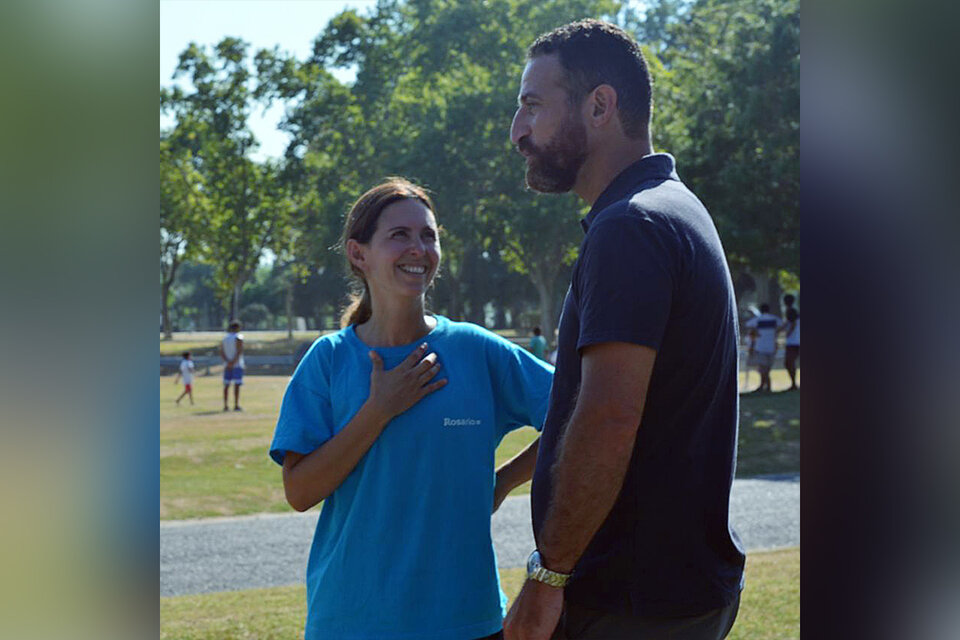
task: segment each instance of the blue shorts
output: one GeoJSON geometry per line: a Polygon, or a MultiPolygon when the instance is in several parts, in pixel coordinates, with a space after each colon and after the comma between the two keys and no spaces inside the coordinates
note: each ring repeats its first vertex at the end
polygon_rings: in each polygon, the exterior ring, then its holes
{"type": "Polygon", "coordinates": [[[229,368],[225,367],[223,373],[223,381],[224,385],[229,385],[231,381],[238,385],[242,385],[243,373],[243,367],[237,367],[229,368]]]}

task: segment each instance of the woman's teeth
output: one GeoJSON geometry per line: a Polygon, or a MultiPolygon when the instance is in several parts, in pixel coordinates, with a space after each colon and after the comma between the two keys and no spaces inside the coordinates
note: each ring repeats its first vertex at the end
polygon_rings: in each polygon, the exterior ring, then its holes
{"type": "Polygon", "coordinates": [[[412,266],[400,265],[399,268],[404,271],[408,273],[421,275],[426,273],[426,266],[412,266]]]}

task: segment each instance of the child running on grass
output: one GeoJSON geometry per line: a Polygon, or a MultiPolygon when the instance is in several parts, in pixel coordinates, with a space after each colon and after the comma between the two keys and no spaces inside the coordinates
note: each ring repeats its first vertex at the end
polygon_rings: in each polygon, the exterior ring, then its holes
{"type": "Polygon", "coordinates": [[[174,379],[175,386],[182,377],[184,385],[184,390],[180,396],[176,399],[176,405],[178,405],[184,396],[189,395],[190,403],[192,406],[194,403],[192,392],[192,385],[195,367],[191,357],[191,353],[189,351],[182,353],[182,358],[179,366],[179,370],[174,379]]]}

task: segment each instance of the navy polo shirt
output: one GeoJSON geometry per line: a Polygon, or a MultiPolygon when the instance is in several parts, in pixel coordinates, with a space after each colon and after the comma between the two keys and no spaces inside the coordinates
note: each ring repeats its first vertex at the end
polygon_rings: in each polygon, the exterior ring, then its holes
{"type": "Polygon", "coordinates": [[[592,609],[646,616],[691,616],[729,604],[741,589],[745,552],[729,521],[729,498],[735,467],[738,420],[737,356],[738,332],[735,297],[729,270],[716,228],[706,208],[679,179],[671,155],[653,153],[627,168],[610,183],[581,223],[585,233],[561,315],[557,361],[548,412],[542,432],[531,497],[534,532],[540,533],[552,493],[550,469],[557,456],[559,439],[575,405],[581,376],[581,349],[602,342],[628,342],[657,350],[643,415],[623,486],[614,507],[578,562],[565,593],[566,600],[592,609]]]}

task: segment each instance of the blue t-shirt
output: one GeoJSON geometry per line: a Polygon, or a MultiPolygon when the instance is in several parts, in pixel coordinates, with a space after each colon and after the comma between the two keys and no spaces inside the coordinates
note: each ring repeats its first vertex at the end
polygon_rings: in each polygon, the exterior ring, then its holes
{"type": "Polygon", "coordinates": [[[546,340],[542,335],[534,335],[529,342],[529,351],[542,360],[545,360],[546,340]]]}
{"type": "Polygon", "coordinates": [[[549,411],[544,424],[531,491],[531,505],[535,535],[539,535],[552,495],[552,471],[565,425],[575,406],[581,379],[581,349],[598,343],[622,342],[648,346],[657,352],[631,460],[614,506],[577,563],[565,593],[566,600],[591,609],[644,616],[689,616],[728,605],[740,590],[745,556],[743,548],[729,521],[729,500],[735,465],[738,421],[737,357],[738,333],[735,296],[723,249],[709,212],[678,178],[671,155],[652,154],[625,169],[602,193],[582,223],[585,234],[559,322],[558,358],[549,411]]]}
{"type": "MultiPolygon", "coordinates": [[[[500,589],[490,527],[495,479],[494,452],[504,434],[527,424],[540,429],[546,411],[553,369],[521,348],[480,327],[437,316],[437,326],[425,338],[404,346],[377,349],[387,370],[396,366],[424,341],[443,365],[437,378],[448,378],[448,385],[428,395],[390,422],[344,482],[324,502],[306,568],[308,611],[305,638],[461,640],[489,635],[501,629],[506,599],[500,589]]],[[[280,465],[287,450],[307,455],[330,439],[352,419],[368,397],[371,368],[367,347],[351,327],[316,340],[289,381],[269,455],[280,465]]]]}

